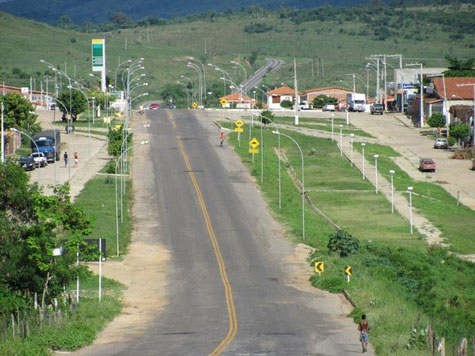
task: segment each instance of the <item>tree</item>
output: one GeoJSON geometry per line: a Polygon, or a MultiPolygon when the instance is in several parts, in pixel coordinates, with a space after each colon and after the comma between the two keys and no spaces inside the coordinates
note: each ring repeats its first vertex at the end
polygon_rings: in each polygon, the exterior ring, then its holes
{"type": "Polygon", "coordinates": [[[0,94],[0,101],[4,100],[4,125],[5,129],[16,128],[31,135],[38,133],[41,129],[38,123],[36,123],[37,116],[34,112],[34,108],[32,104],[21,95],[16,93],[8,93],[3,98],[0,94]]]}
{"type": "Polygon", "coordinates": [[[445,77],[475,77],[475,58],[471,58],[466,60],[460,60],[456,57],[446,56],[446,59],[448,63],[448,70],[444,72],[445,77]]]}
{"type": "Polygon", "coordinates": [[[71,91],[68,89],[61,92],[58,97],[59,101],[55,104],[60,110],[62,112],[66,114],[70,111],[71,107],[73,121],[75,121],[78,115],[85,111],[87,107],[87,101],[83,94],[77,90],[72,89],[71,91]],[[70,97],[72,99],[70,102],[70,97]]]}
{"type": "Polygon", "coordinates": [[[56,27],[65,28],[74,28],[75,26],[75,25],[72,19],[67,15],[61,15],[57,20],[55,25],[56,27]]]}
{"type": "Polygon", "coordinates": [[[321,109],[326,104],[333,104],[335,105],[338,101],[338,99],[333,97],[329,97],[325,95],[319,95],[313,99],[313,106],[316,108],[321,109]]]}
{"type": "Polygon", "coordinates": [[[42,195],[37,185],[28,185],[28,175],[12,160],[0,165],[0,291],[0,301],[8,301],[7,305],[0,305],[0,311],[4,311],[15,307],[24,306],[29,302],[25,299],[28,294],[36,293],[41,296],[42,306],[46,305],[63,292],[63,288],[75,279],[78,274],[85,273],[86,267],[76,267],[76,254],[78,250],[84,251],[86,245],[83,238],[90,233],[89,221],[81,210],[71,203],[69,195],[69,185],[59,186],[54,190],[54,195],[46,196],[42,195]],[[63,253],[59,256],[54,256],[53,249],[63,247],[63,253]]]}
{"type": "Polygon", "coordinates": [[[116,27],[121,28],[133,27],[134,25],[134,21],[130,19],[127,15],[121,12],[117,12],[119,13],[113,13],[110,18],[110,22],[116,26],[116,27]]]}
{"type": "MultiPolygon", "coordinates": [[[[109,154],[115,156],[113,157],[118,157],[121,155],[122,151],[122,144],[125,137],[126,133],[122,125],[121,124],[120,128],[114,129],[109,130],[108,139],[108,152],[109,154]]],[[[132,134],[129,134],[127,140],[128,143],[131,143],[132,139],[132,134]]]]}
{"type": "Polygon", "coordinates": [[[445,126],[446,124],[446,120],[445,116],[441,113],[439,112],[437,112],[433,114],[427,119],[427,124],[431,127],[433,127],[440,128],[445,126]]]}
{"type": "Polygon", "coordinates": [[[270,124],[268,123],[274,122],[275,118],[274,114],[270,110],[266,110],[261,113],[261,122],[265,125],[270,124]]]}
{"type": "Polygon", "coordinates": [[[465,124],[451,124],[450,127],[450,132],[451,136],[455,137],[459,142],[465,138],[465,137],[469,137],[471,133],[471,127],[465,124]]]}

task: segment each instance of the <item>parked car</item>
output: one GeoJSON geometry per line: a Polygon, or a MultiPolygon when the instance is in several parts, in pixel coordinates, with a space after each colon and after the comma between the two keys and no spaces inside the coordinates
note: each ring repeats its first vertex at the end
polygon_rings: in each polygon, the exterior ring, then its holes
{"type": "Polygon", "coordinates": [[[31,155],[31,156],[34,160],[36,166],[39,167],[44,167],[48,165],[46,155],[42,152],[33,152],[31,155]]]}
{"type": "Polygon", "coordinates": [[[436,168],[436,164],[435,163],[432,159],[428,158],[421,158],[420,161],[419,170],[423,172],[426,171],[430,171],[435,172],[436,168]]]}
{"type": "Polygon", "coordinates": [[[157,103],[153,103],[149,105],[149,109],[153,110],[160,109],[160,104],[157,103]]]}
{"type": "Polygon", "coordinates": [[[375,103],[376,104],[371,105],[370,111],[372,116],[374,114],[379,114],[383,115],[384,111],[384,107],[383,104],[379,104],[375,103]]]}
{"type": "Polygon", "coordinates": [[[434,143],[434,147],[435,149],[448,148],[448,142],[446,138],[440,137],[438,139],[437,137],[434,143]]]}
{"type": "Polygon", "coordinates": [[[34,160],[33,157],[29,156],[21,156],[19,160],[19,165],[25,169],[25,171],[29,171],[34,170],[36,165],[34,160]]]}
{"type": "Polygon", "coordinates": [[[329,111],[334,112],[335,110],[335,105],[333,104],[325,104],[322,109],[322,111],[329,111]]]}

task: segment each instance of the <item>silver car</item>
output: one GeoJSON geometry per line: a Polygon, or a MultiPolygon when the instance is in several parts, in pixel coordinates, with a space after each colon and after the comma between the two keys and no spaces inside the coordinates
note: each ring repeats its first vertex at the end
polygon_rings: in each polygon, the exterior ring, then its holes
{"type": "Polygon", "coordinates": [[[43,152],[33,152],[31,155],[31,156],[34,160],[37,167],[44,167],[48,165],[46,156],[45,156],[43,152]]]}
{"type": "Polygon", "coordinates": [[[448,142],[446,138],[440,137],[438,139],[437,137],[434,143],[434,147],[435,149],[448,148],[448,142]]]}

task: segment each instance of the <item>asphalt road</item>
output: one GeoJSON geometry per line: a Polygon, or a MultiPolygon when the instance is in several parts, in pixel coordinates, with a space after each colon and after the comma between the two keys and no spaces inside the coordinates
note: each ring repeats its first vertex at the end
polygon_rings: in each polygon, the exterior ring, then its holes
{"type": "Polygon", "coordinates": [[[266,65],[260,68],[248,78],[248,80],[241,84],[243,92],[247,92],[251,90],[254,86],[258,85],[267,74],[272,71],[276,70],[286,63],[280,59],[266,58],[266,65]]]}
{"type": "Polygon", "coordinates": [[[284,355],[288,356],[321,355],[345,356],[360,352],[355,326],[331,304],[327,304],[328,295],[302,291],[287,285],[281,256],[292,252],[292,246],[283,239],[276,242],[264,237],[268,218],[255,209],[264,209],[266,205],[252,207],[245,203],[249,190],[254,195],[247,198],[249,203],[258,195],[257,190],[241,189],[251,184],[246,173],[229,174],[229,167],[239,170],[239,158],[227,147],[219,147],[218,133],[210,123],[201,124],[190,111],[168,110],[146,111],[152,130],[151,150],[152,166],[145,174],[154,174],[157,186],[157,196],[151,194],[150,199],[159,206],[160,229],[157,233],[157,240],[171,251],[171,264],[169,268],[168,304],[141,338],[114,345],[108,345],[96,351],[93,355],[155,355],[284,355]]]}

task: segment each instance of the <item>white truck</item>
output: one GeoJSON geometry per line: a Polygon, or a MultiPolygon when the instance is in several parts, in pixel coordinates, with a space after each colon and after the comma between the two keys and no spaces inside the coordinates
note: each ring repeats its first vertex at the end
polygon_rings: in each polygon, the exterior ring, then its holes
{"type": "Polygon", "coordinates": [[[346,103],[348,111],[352,111],[353,112],[357,111],[360,112],[364,112],[365,110],[366,98],[365,94],[357,93],[348,93],[346,99],[346,103]]]}

